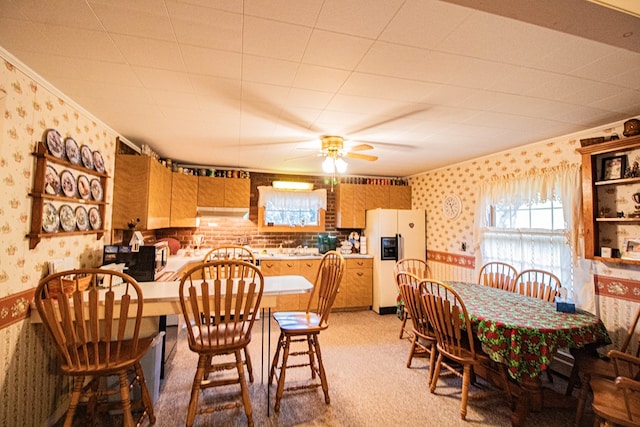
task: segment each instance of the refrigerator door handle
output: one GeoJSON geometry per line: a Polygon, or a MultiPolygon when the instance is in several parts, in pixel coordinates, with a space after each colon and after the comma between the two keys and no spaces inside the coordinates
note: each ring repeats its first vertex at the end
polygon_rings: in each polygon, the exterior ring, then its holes
{"type": "Polygon", "coordinates": [[[397,247],[396,256],[396,262],[404,258],[404,239],[402,235],[400,234],[396,234],[396,249],[397,247]]]}

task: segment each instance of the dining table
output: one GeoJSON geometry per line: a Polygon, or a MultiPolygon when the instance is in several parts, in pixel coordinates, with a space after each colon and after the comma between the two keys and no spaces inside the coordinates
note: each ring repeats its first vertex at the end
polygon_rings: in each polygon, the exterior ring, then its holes
{"type": "Polygon", "coordinates": [[[611,340],[601,319],[594,314],[578,309],[573,313],[556,311],[556,304],[516,293],[472,283],[445,281],[460,297],[466,306],[475,336],[480,343],[483,351],[493,360],[506,365],[508,374],[516,386],[517,400],[511,419],[513,426],[521,426],[529,411],[537,411],[553,407],[575,407],[576,399],[542,386],[541,375],[548,370],[558,349],[565,348],[581,348],[588,344],[610,344],[611,340]]]}

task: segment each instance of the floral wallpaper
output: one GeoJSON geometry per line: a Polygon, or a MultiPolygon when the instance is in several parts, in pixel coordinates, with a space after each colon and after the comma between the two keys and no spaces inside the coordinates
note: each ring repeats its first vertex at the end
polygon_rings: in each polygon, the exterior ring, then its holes
{"type": "MultiPolygon", "coordinates": [[[[117,134],[30,74],[0,57],[0,182],[2,186],[0,210],[0,347],[0,418],[2,425],[46,425],[61,406],[68,385],[57,372],[55,358],[43,328],[25,321],[36,282],[46,273],[46,262],[54,258],[71,257],[76,267],[99,265],[103,246],[110,239],[109,232],[99,240],[93,235],[84,235],[44,238],[32,251],[26,236],[30,231],[32,201],[29,195],[33,185],[35,160],[32,155],[35,145],[49,128],[56,128],[64,137],[71,136],[80,144],[86,144],[102,153],[108,174],[113,174],[117,134]]],[[[425,209],[427,213],[427,243],[431,261],[451,269],[463,271],[460,280],[470,280],[474,271],[473,219],[479,182],[495,174],[520,173],[562,162],[577,163],[580,159],[575,150],[579,145],[579,139],[615,132],[622,135],[622,122],[566,137],[561,137],[457,164],[409,178],[413,195],[413,207],[425,209]],[[457,194],[462,202],[462,213],[453,220],[446,219],[442,211],[442,201],[447,194],[457,194]]],[[[597,309],[606,324],[615,343],[620,342],[628,322],[639,303],[603,292],[597,295],[597,309]]],[[[593,275],[598,275],[598,284],[614,290],[618,288],[606,285],[616,278],[629,289],[637,289],[640,273],[636,268],[586,262],[580,275],[593,282],[593,275]]],[[[111,230],[111,205],[113,185],[111,178],[104,192],[108,203],[104,223],[104,229],[111,230]]]]}
{"type": "MultiPolygon", "coordinates": [[[[34,288],[47,271],[47,261],[67,257],[72,259],[75,267],[97,266],[101,263],[102,247],[109,238],[109,232],[99,240],[94,234],[43,238],[34,249],[29,249],[29,239],[25,236],[30,232],[32,199],[28,194],[32,191],[35,172],[35,158],[32,154],[37,141],[42,141],[46,130],[52,128],[57,129],[63,137],[73,137],[79,145],[87,144],[91,149],[101,151],[107,173],[111,175],[114,169],[116,134],[107,127],[73,106],[68,101],[6,60],[0,58],[0,180],[2,187],[0,209],[0,343],[0,362],[4,368],[0,370],[0,425],[41,425],[56,410],[56,402],[64,395],[65,384],[55,370],[55,357],[41,326],[35,326],[24,320],[27,315],[34,288]]],[[[104,192],[106,202],[111,202],[113,184],[110,178],[104,192]]],[[[110,229],[111,205],[107,204],[104,229],[110,229]]],[[[59,173],[65,168],[57,166],[59,173]]]]}
{"type": "MultiPolygon", "coordinates": [[[[473,228],[476,205],[480,182],[495,175],[522,174],[531,172],[535,169],[554,166],[564,163],[581,163],[581,155],[575,150],[580,146],[580,139],[617,134],[623,138],[623,121],[574,134],[539,142],[410,177],[409,182],[412,187],[412,208],[426,209],[427,215],[427,248],[429,264],[433,270],[445,275],[444,280],[460,280],[464,277],[475,277],[480,266],[471,261],[475,255],[473,228]],[[462,203],[461,215],[452,220],[446,218],[442,209],[443,199],[450,194],[458,195],[462,203]],[[474,273],[463,271],[472,269],[474,273]]],[[[582,308],[599,313],[610,332],[615,346],[624,339],[627,327],[640,301],[640,269],[633,266],[607,264],[585,260],[575,269],[574,282],[580,281],[592,289],[591,299],[582,308]],[[602,283],[623,283],[639,295],[632,294],[631,299],[606,290],[602,283]],[[594,275],[600,279],[594,282],[594,275]]],[[[625,212],[633,210],[630,196],[622,200],[625,212]]],[[[637,158],[631,155],[630,162],[637,158]]],[[[616,236],[620,239],[626,236],[616,236]]]]}

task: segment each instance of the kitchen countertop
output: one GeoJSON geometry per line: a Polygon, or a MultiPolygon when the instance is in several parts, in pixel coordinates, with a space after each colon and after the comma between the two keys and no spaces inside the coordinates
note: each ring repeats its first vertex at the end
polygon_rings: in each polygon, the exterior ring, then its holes
{"type": "MultiPolygon", "coordinates": [[[[311,255],[305,254],[298,255],[280,254],[260,254],[255,257],[259,260],[281,260],[292,259],[296,260],[301,259],[321,259],[323,255],[319,254],[315,254],[311,255]]],[[[373,258],[373,255],[363,254],[343,254],[344,259],[357,258],[365,259],[368,258],[373,258]]]]}
{"type": "MultiPolygon", "coordinates": [[[[203,251],[198,255],[192,255],[188,256],[183,254],[173,255],[169,256],[165,269],[163,269],[162,275],[167,278],[164,280],[171,280],[171,273],[175,274],[185,266],[191,263],[200,262],[207,251],[203,251]]],[[[323,255],[314,253],[315,254],[302,254],[298,255],[288,254],[256,254],[256,258],[261,261],[264,260],[288,260],[321,259],[323,255]]],[[[364,259],[373,258],[373,256],[368,254],[343,254],[344,259],[364,259]]]]}

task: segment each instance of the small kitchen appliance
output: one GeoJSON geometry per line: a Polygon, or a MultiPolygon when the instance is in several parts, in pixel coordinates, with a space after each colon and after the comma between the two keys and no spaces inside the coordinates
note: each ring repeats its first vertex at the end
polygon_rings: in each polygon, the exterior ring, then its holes
{"type": "Polygon", "coordinates": [[[154,281],[159,274],[165,268],[169,252],[169,248],[166,240],[152,245],[143,245],[138,247],[138,251],[134,252],[132,246],[126,245],[105,245],[103,251],[103,265],[115,263],[117,264],[124,263],[125,267],[124,272],[140,282],[154,281]]]}
{"type": "Polygon", "coordinates": [[[319,233],[318,236],[317,247],[320,254],[324,254],[337,248],[338,242],[337,236],[334,236],[327,233],[319,233]]]}

